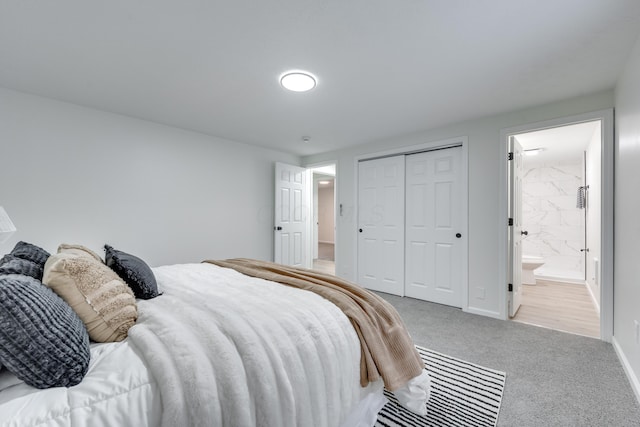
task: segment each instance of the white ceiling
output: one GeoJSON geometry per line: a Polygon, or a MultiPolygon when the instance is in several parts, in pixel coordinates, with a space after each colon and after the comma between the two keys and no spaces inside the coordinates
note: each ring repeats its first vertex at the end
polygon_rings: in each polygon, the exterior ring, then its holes
{"type": "Polygon", "coordinates": [[[0,86],[188,129],[238,141],[306,155],[415,132],[450,123],[518,109],[612,88],[637,38],[640,27],[640,0],[285,0],[183,1],[149,0],[99,2],[82,0],[34,1],[0,0],[0,86]],[[307,69],[319,77],[318,87],[307,94],[287,92],[279,86],[278,77],[288,69],[307,69]],[[311,136],[310,142],[302,143],[302,136],[311,136]]]}
{"type": "Polygon", "coordinates": [[[538,149],[542,149],[536,156],[525,156],[525,164],[543,163],[578,162],[582,160],[584,152],[594,137],[599,137],[601,133],[601,121],[594,121],[563,126],[515,135],[515,137],[525,150],[538,149]]]}

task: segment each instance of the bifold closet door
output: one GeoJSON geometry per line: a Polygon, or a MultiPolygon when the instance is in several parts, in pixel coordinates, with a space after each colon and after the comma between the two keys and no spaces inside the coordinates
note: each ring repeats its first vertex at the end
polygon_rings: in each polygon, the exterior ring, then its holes
{"type": "Polygon", "coordinates": [[[462,307],[462,263],[463,237],[461,232],[462,211],[460,184],[462,147],[443,149],[406,156],[406,182],[405,295],[412,297],[457,307],[462,307]]]}
{"type": "Polygon", "coordinates": [[[358,164],[358,283],[366,288],[402,296],[404,295],[404,198],[405,164],[404,155],[364,161],[358,164]]]}

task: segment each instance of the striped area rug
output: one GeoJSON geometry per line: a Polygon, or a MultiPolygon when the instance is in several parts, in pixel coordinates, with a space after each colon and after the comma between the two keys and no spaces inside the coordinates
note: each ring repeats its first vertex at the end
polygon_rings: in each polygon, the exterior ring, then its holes
{"type": "Polygon", "coordinates": [[[378,415],[376,427],[430,427],[434,426],[481,427],[496,427],[506,377],[505,373],[484,367],[416,346],[424,362],[431,379],[431,395],[428,404],[428,414],[424,417],[414,414],[400,406],[394,396],[388,390],[384,392],[389,401],[383,408],[378,415]]]}

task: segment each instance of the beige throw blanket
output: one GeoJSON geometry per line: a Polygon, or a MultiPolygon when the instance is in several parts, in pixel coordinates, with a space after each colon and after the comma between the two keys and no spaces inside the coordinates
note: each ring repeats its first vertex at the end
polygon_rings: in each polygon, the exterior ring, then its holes
{"type": "Polygon", "coordinates": [[[313,292],[329,300],[341,309],[350,320],[361,342],[361,386],[365,386],[370,382],[374,382],[382,377],[386,388],[391,391],[398,389],[411,379],[421,374],[424,368],[424,364],[416,350],[403,322],[395,308],[383,299],[359,286],[334,276],[311,270],[296,268],[263,261],[239,258],[224,260],[209,260],[205,261],[219,266],[233,269],[243,274],[276,282],[313,292]]]}

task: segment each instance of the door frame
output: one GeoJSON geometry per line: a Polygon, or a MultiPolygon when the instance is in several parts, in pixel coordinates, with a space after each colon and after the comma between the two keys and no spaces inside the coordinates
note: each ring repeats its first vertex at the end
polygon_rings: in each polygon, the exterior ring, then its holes
{"type": "Polygon", "coordinates": [[[507,289],[508,229],[508,176],[507,171],[508,137],[511,135],[558,127],[579,123],[600,120],[601,125],[601,252],[600,339],[610,343],[613,336],[613,273],[614,247],[613,243],[614,179],[614,109],[607,109],[570,116],[557,118],[503,129],[500,132],[499,154],[500,158],[499,203],[498,227],[499,235],[498,263],[499,283],[499,297],[501,318],[508,320],[507,306],[509,294],[507,289]]]}
{"type": "MultiPolygon", "coordinates": [[[[339,249],[337,228],[338,226],[338,191],[338,160],[328,160],[316,163],[306,164],[302,167],[306,168],[310,177],[308,190],[310,195],[309,214],[312,219],[316,203],[313,197],[313,173],[312,169],[333,165],[335,166],[334,183],[334,263],[337,263],[339,249]]],[[[316,242],[313,236],[314,232],[313,220],[310,220],[309,225],[310,232],[312,237],[309,244],[309,249],[311,256],[311,269],[313,266],[313,260],[314,246],[316,242]]],[[[336,277],[338,271],[336,267],[335,272],[336,277]]]]}
{"type": "Polygon", "coordinates": [[[390,149],[376,152],[359,155],[354,157],[353,172],[354,170],[354,193],[356,202],[354,208],[354,220],[352,233],[354,238],[353,259],[356,260],[354,268],[354,280],[358,279],[358,222],[358,205],[359,177],[358,170],[360,161],[371,160],[379,158],[401,155],[408,155],[426,151],[442,149],[449,147],[458,146],[462,146],[461,171],[461,190],[463,194],[461,207],[464,214],[461,223],[461,233],[465,236],[462,240],[463,247],[462,252],[463,261],[462,272],[462,311],[469,311],[469,304],[468,300],[469,286],[468,272],[469,264],[468,247],[469,249],[468,228],[468,222],[469,218],[468,207],[468,136],[457,137],[390,149]]]}

